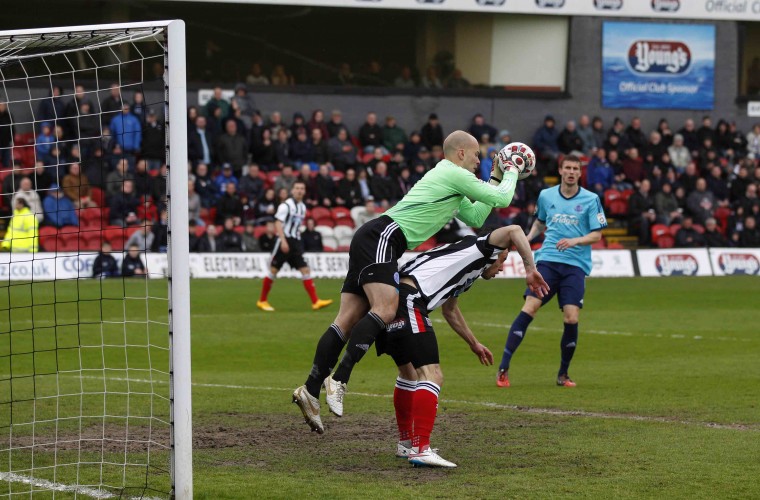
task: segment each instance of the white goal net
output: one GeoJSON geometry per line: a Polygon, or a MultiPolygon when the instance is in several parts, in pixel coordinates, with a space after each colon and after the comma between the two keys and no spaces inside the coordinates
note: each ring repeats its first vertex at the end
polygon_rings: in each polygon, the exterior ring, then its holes
{"type": "Polygon", "coordinates": [[[192,498],[191,445],[186,122],[184,23],[179,21],[0,32],[0,498],[192,498]]]}

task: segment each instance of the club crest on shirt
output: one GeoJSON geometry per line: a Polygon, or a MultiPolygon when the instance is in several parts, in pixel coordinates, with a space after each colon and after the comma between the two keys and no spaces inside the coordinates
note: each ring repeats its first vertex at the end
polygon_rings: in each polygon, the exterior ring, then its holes
{"type": "Polygon", "coordinates": [[[577,204],[575,208],[575,211],[580,213],[581,212],[583,211],[583,206],[581,204],[577,204]]]}

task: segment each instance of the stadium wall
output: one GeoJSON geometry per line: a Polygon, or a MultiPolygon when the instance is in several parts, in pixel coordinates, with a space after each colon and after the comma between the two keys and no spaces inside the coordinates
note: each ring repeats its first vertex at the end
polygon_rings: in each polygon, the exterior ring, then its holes
{"type": "MultiPolygon", "coordinates": [[[[601,250],[592,252],[593,268],[591,277],[640,277],[696,276],[760,275],[760,249],[713,248],[702,249],[601,250]]],[[[87,278],[92,277],[92,265],[97,253],[59,253],[9,254],[0,254],[0,280],[17,281],[36,281],[87,278]]],[[[220,253],[198,254],[190,254],[189,264],[191,276],[195,278],[238,278],[249,279],[265,277],[269,270],[270,253],[220,253]]],[[[348,253],[307,253],[305,257],[311,269],[311,275],[318,278],[344,278],[348,267],[348,253]]],[[[168,264],[166,254],[150,253],[144,255],[150,278],[166,277],[168,264]]],[[[525,276],[524,268],[518,255],[512,251],[505,262],[504,269],[496,278],[521,278],[525,276]]],[[[285,265],[278,276],[285,278],[299,278],[301,273],[285,265]]],[[[414,257],[416,253],[408,252],[401,259],[402,263],[414,257]]],[[[119,264],[123,254],[114,253],[119,264]]]]}
{"type": "MultiPolygon", "coordinates": [[[[567,90],[566,94],[514,94],[510,96],[499,90],[477,89],[456,92],[425,89],[357,88],[307,86],[286,88],[260,87],[251,89],[256,106],[266,115],[277,109],[289,123],[294,112],[309,114],[313,109],[342,109],[344,121],[353,133],[363,124],[367,112],[374,111],[382,118],[387,115],[395,116],[399,124],[409,132],[421,128],[430,113],[438,113],[445,131],[468,127],[474,113],[483,113],[487,121],[500,129],[508,128],[516,140],[530,141],[535,130],[542,124],[544,115],[553,113],[561,129],[567,119],[577,119],[581,114],[600,115],[609,127],[616,116],[627,122],[634,116],[641,117],[644,130],[655,129],[660,118],[667,117],[673,130],[679,129],[686,118],[700,118],[705,115],[737,121],[740,130],[748,132],[756,119],[747,117],[747,104],[737,99],[739,78],[739,23],[734,21],[716,21],[715,101],[713,110],[664,110],[604,109],[601,105],[601,40],[603,17],[572,17],[570,21],[570,41],[568,53],[567,90]]],[[[188,105],[197,104],[199,90],[209,85],[194,86],[191,82],[188,86],[188,105]]],[[[28,106],[15,109],[14,121],[18,123],[31,119],[28,106]]],[[[7,87],[10,99],[27,99],[28,89],[7,87]]],[[[49,96],[49,88],[31,88],[34,98],[49,96]]],[[[163,102],[163,95],[146,92],[146,102],[163,102]]],[[[108,82],[101,82],[100,100],[108,94],[108,82]]],[[[503,61],[505,65],[530,63],[511,59],[503,61]]]]}

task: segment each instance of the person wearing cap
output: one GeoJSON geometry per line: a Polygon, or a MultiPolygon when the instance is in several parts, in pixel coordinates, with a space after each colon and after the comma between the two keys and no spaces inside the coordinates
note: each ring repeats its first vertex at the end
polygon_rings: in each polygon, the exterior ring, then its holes
{"type": "Polygon", "coordinates": [[[391,116],[387,116],[385,122],[382,132],[382,139],[384,147],[390,152],[401,151],[403,152],[405,143],[407,142],[407,135],[403,128],[398,126],[395,117],[391,116]]]}
{"type": "Polygon", "coordinates": [[[533,146],[538,156],[542,156],[547,160],[555,161],[560,153],[558,142],[559,133],[555,126],[555,121],[553,115],[545,115],[544,124],[536,131],[533,137],[533,146]]]}
{"type": "Polygon", "coordinates": [[[130,110],[130,104],[125,101],[122,105],[122,110],[121,114],[115,116],[110,123],[110,129],[115,142],[121,146],[125,154],[132,155],[139,153],[140,151],[142,139],[142,128],[139,120],[130,110]]]}
{"type": "Polygon", "coordinates": [[[502,129],[499,133],[497,140],[495,142],[494,146],[499,150],[508,144],[512,142],[511,135],[510,131],[506,129],[502,129]]]}
{"type": "Polygon", "coordinates": [[[226,191],[226,184],[231,183],[235,184],[237,189],[239,185],[239,181],[233,172],[232,165],[228,163],[224,163],[222,166],[222,173],[215,178],[214,182],[217,188],[217,197],[221,197],[226,191]]]}
{"type": "Polygon", "coordinates": [[[78,226],[79,224],[76,208],[71,200],[65,196],[58,184],[54,183],[50,186],[47,196],[43,200],[44,223],[60,228],[69,225],[78,226]]]}
{"type": "Polygon", "coordinates": [[[443,130],[440,124],[437,114],[431,113],[428,118],[428,122],[421,128],[420,133],[422,144],[429,149],[437,145],[442,146],[444,141],[443,130]]]}

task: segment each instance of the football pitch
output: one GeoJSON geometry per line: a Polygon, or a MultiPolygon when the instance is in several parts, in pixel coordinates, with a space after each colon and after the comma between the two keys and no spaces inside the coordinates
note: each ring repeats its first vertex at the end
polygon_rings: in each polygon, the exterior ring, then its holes
{"type": "MultiPolygon", "coordinates": [[[[555,301],[548,305],[532,324],[510,370],[511,389],[499,389],[494,385],[496,367],[482,367],[461,339],[434,313],[444,381],[432,443],[443,457],[460,465],[454,470],[416,469],[394,455],[397,438],[391,397],[397,370],[389,357],[375,357],[373,349],[356,368],[348,386],[343,419],[328,414],[322,397],[325,435],[312,434],[290,397],[293,389],[302,384],[309,370],[318,338],[336,315],[337,305],[313,313],[299,280],[278,280],[269,296],[276,313],[265,313],[255,309],[260,280],[194,280],[192,286],[194,445],[195,498],[390,498],[420,496],[435,498],[657,497],[690,498],[747,498],[760,496],[760,308],[758,302],[760,283],[756,277],[727,278],[593,279],[587,282],[586,306],[581,315],[579,345],[569,373],[579,385],[573,389],[555,387],[562,320],[555,301]]],[[[500,359],[509,324],[520,309],[523,283],[517,279],[480,282],[460,298],[461,307],[478,339],[500,359]]],[[[320,297],[338,299],[340,280],[319,280],[320,297]]]]}

